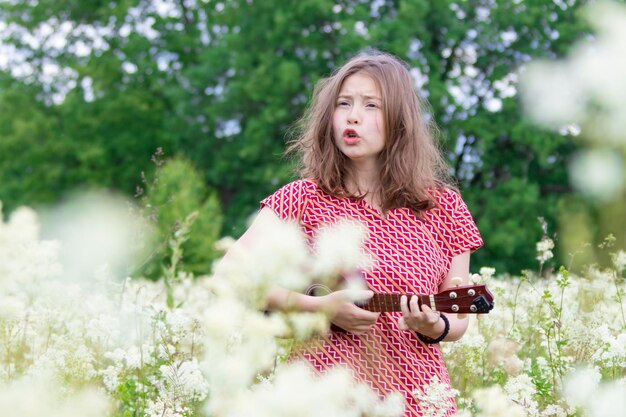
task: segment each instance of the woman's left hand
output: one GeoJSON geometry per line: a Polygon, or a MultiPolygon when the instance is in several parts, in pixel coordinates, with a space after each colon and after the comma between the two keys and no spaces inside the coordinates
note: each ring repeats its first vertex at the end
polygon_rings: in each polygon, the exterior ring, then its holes
{"type": "Polygon", "coordinates": [[[403,330],[411,330],[422,334],[428,337],[436,338],[443,333],[445,326],[439,312],[436,312],[426,305],[422,305],[420,312],[417,296],[412,296],[409,302],[406,296],[402,296],[400,302],[401,310],[403,314],[398,323],[399,328],[403,330]]]}

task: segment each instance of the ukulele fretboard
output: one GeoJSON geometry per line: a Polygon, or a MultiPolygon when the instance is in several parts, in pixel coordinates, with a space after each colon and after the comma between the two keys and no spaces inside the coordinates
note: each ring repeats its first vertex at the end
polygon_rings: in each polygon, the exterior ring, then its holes
{"type": "MultiPolygon", "coordinates": [[[[407,295],[407,301],[410,301],[411,294],[383,293],[375,293],[374,296],[363,304],[359,303],[359,307],[369,311],[378,312],[394,312],[401,311],[400,302],[402,295],[407,295]]],[[[420,308],[423,303],[428,303],[428,296],[418,295],[418,304],[420,308]]]]}

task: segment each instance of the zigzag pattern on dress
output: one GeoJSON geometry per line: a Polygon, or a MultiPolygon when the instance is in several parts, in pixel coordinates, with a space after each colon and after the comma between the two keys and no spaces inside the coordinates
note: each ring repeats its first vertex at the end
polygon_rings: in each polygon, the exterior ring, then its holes
{"type": "MultiPolygon", "coordinates": [[[[369,288],[377,292],[395,292],[428,294],[437,292],[449,269],[452,256],[477,249],[483,242],[466,205],[458,194],[450,190],[432,191],[438,206],[426,212],[421,221],[407,209],[395,209],[383,215],[363,200],[330,196],[321,191],[312,180],[299,180],[286,185],[261,202],[261,206],[269,206],[282,220],[297,220],[311,241],[319,229],[342,219],[355,219],[367,227],[368,235],[363,249],[373,260],[371,269],[362,272],[369,288]]],[[[412,393],[425,386],[435,377],[449,385],[450,379],[438,345],[424,345],[413,332],[400,330],[396,324],[402,313],[382,313],[374,328],[364,335],[331,332],[294,352],[294,357],[305,360],[317,371],[322,372],[334,366],[345,366],[352,370],[356,378],[367,383],[381,396],[395,390],[401,392],[406,400],[406,416],[422,416],[423,412],[412,393]]],[[[443,404],[445,417],[456,414],[456,404],[443,404]]]]}

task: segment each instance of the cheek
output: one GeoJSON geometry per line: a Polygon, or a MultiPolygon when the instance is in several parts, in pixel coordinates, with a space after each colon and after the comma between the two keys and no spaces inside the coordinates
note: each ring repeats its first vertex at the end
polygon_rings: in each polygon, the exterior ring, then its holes
{"type": "Polygon", "coordinates": [[[384,131],[385,127],[384,119],[382,115],[378,115],[378,116],[375,121],[375,125],[377,130],[382,134],[384,134],[385,130],[384,131]]]}
{"type": "Polygon", "coordinates": [[[337,136],[338,132],[339,128],[340,130],[340,125],[338,122],[339,117],[338,116],[336,111],[335,113],[334,111],[333,116],[331,119],[331,130],[334,136],[337,136]]]}

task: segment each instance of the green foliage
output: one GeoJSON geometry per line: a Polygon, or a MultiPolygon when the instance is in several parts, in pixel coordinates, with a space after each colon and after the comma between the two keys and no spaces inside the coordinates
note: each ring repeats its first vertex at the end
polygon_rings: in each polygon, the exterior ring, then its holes
{"type": "MultiPolygon", "coordinates": [[[[199,2],[192,7],[185,2],[171,2],[172,13],[165,12],[146,0],[129,0],[117,2],[39,0],[35,6],[18,2],[0,4],[2,19],[33,30],[45,22],[56,32],[66,20],[74,25],[65,45],[27,44],[14,34],[3,41],[15,45],[33,67],[33,75],[19,77],[4,75],[0,88],[0,197],[9,211],[19,204],[52,202],[76,187],[109,187],[133,194],[141,171],[150,172],[149,155],[159,146],[168,154],[181,154],[199,169],[200,181],[216,192],[205,210],[224,208],[224,234],[240,235],[250,214],[258,208],[258,201],[294,177],[290,163],[282,159],[287,131],[302,113],[316,81],[330,73],[331,69],[362,49],[374,47],[395,53],[428,78],[423,88],[441,129],[442,143],[487,246],[476,253],[473,264],[495,266],[499,272],[535,268],[533,245],[542,235],[535,219],[540,216],[556,227],[557,209],[570,194],[566,166],[577,147],[567,136],[534,128],[524,119],[516,97],[502,96],[494,86],[532,58],[561,56],[588,29],[578,16],[579,4],[567,8],[548,0],[487,2],[416,0],[374,2],[309,0],[287,3],[278,0],[199,2]],[[55,104],[50,97],[64,82],[43,82],[43,60],[71,69],[76,74],[63,103],[55,104]],[[455,86],[466,90],[472,100],[465,102],[450,92],[455,86]],[[98,43],[80,28],[84,25],[101,30],[98,43]],[[490,109],[487,104],[492,97],[503,100],[500,110],[490,109]],[[515,32],[516,38],[505,42],[502,34],[515,32]]],[[[201,255],[194,254],[191,233],[185,264],[201,255]]],[[[177,212],[181,221],[189,212],[177,212]]]]}
{"type": "Polygon", "coordinates": [[[165,275],[170,282],[176,278],[180,262],[183,270],[197,274],[205,274],[210,271],[211,263],[218,255],[213,245],[220,235],[223,219],[222,211],[216,194],[207,187],[198,172],[187,159],[179,157],[167,161],[157,168],[155,178],[148,186],[143,202],[147,215],[156,224],[156,248],[151,260],[144,268],[144,275],[155,278],[165,275]]]}
{"type": "Polygon", "coordinates": [[[544,399],[551,400],[554,393],[554,387],[549,377],[545,373],[541,366],[539,366],[536,360],[531,359],[530,364],[530,368],[529,375],[531,378],[532,382],[536,389],[539,396],[544,399]]]}
{"type": "Polygon", "coordinates": [[[37,100],[36,96],[41,92],[40,88],[11,82],[4,76],[0,90],[0,179],[0,200],[9,211],[16,206],[26,204],[36,204],[54,199],[63,188],[67,178],[63,166],[69,157],[69,144],[61,142],[58,133],[58,120],[56,116],[56,109],[50,108],[37,100]]]}

